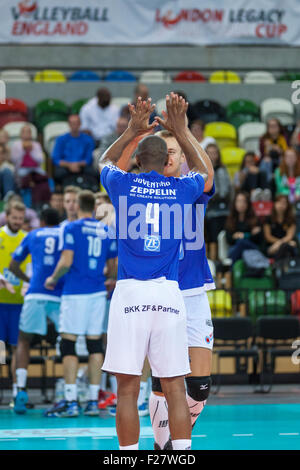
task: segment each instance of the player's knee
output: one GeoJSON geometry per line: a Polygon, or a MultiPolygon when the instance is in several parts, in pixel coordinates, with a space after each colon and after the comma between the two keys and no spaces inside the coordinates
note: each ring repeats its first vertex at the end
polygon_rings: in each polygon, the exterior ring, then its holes
{"type": "Polygon", "coordinates": [[[102,354],[104,353],[103,342],[101,338],[93,339],[88,339],[87,337],[86,342],[87,349],[90,355],[91,354],[102,354]]]}
{"type": "Polygon", "coordinates": [[[63,338],[62,337],[60,344],[60,350],[62,359],[66,356],[76,356],[75,345],[75,341],[63,338]]]}
{"type": "Polygon", "coordinates": [[[163,393],[160,380],[159,378],[155,377],[152,376],[152,391],[155,392],[163,393]]]}
{"type": "Polygon", "coordinates": [[[209,376],[204,376],[202,377],[186,377],[185,382],[186,380],[186,386],[188,395],[194,400],[197,401],[204,401],[208,398],[211,386],[211,377],[209,376]]]}

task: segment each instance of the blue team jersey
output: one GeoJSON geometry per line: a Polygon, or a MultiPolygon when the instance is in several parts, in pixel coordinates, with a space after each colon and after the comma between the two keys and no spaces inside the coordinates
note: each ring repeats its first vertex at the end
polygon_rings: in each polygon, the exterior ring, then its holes
{"type": "Polygon", "coordinates": [[[178,271],[180,243],[182,239],[185,213],[189,211],[188,207],[200,197],[204,189],[204,180],[202,176],[192,172],[185,176],[177,178],[173,177],[165,177],[154,171],[147,173],[135,174],[127,173],[112,165],[107,165],[101,170],[101,182],[108,194],[116,210],[116,223],[118,243],[118,279],[128,279],[132,278],[142,280],[153,279],[161,277],[171,280],[178,280],[178,271]]]}
{"type": "Polygon", "coordinates": [[[49,290],[44,287],[45,280],[52,274],[59,259],[61,252],[58,247],[59,243],[60,229],[59,227],[46,227],[36,229],[27,234],[27,235],[11,257],[21,263],[30,253],[32,258],[32,275],[26,296],[33,294],[39,294],[39,297],[48,296],[59,298],[61,296],[63,281],[62,279],[58,282],[54,290],[49,290]]]}
{"type": "Polygon", "coordinates": [[[68,223],[64,229],[64,243],[63,250],[72,250],[74,254],[73,264],[64,278],[63,295],[90,294],[105,291],[105,276],[103,273],[107,259],[117,257],[117,244],[109,228],[94,218],[85,218],[68,223]]]}
{"type": "Polygon", "coordinates": [[[191,237],[183,239],[180,252],[179,273],[179,286],[184,295],[195,295],[204,291],[215,288],[214,281],[210,271],[207,259],[204,238],[204,218],[207,205],[209,200],[215,194],[215,185],[213,184],[211,191],[207,193],[203,193],[192,207],[192,224],[191,237]]]}

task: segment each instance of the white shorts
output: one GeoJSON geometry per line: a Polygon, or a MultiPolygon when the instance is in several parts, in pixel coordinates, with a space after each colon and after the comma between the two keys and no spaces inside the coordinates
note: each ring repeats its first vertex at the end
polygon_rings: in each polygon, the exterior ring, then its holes
{"type": "Polygon", "coordinates": [[[187,321],[187,327],[188,343],[189,347],[200,347],[212,350],[213,348],[213,325],[211,317],[211,311],[206,292],[192,296],[183,296],[186,309],[187,321]]]}
{"type": "Polygon", "coordinates": [[[109,316],[107,347],[103,369],[109,372],[132,375],[141,375],[146,355],[151,367],[153,376],[160,377],[173,377],[186,375],[190,373],[186,327],[186,314],[183,299],[177,282],[161,279],[143,281],[131,279],[118,281],[112,297],[109,316]]]}
{"type": "Polygon", "coordinates": [[[61,303],[61,311],[59,325],[59,332],[62,333],[78,335],[93,335],[97,336],[103,334],[103,324],[105,316],[106,306],[106,292],[98,292],[100,293],[73,295],[63,295],[61,303]]]}
{"type": "Polygon", "coordinates": [[[59,318],[60,312],[60,303],[61,302],[35,298],[29,298],[25,297],[24,304],[23,304],[20,318],[19,329],[20,330],[26,333],[38,334],[43,336],[47,334],[47,317],[53,322],[57,331],[58,331],[59,318]]]}

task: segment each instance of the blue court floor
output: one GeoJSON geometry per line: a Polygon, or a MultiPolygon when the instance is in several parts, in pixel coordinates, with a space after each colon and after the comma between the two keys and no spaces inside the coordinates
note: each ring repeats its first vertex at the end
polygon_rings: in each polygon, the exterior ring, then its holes
{"type": "MultiPolygon", "coordinates": [[[[253,405],[207,405],[193,431],[192,448],[202,450],[300,450],[300,404],[255,404],[253,405]]],[[[115,419],[111,417],[105,412],[99,417],[57,418],[44,418],[41,410],[29,410],[25,416],[18,416],[8,409],[0,409],[0,450],[109,450],[118,449],[118,445],[115,428],[115,419]]],[[[140,449],[152,450],[154,441],[149,417],[141,418],[141,426],[140,449]]]]}

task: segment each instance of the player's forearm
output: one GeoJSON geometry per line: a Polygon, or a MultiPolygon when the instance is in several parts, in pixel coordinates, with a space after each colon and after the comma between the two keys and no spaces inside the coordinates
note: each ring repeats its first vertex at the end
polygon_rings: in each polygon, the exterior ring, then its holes
{"type": "Polygon", "coordinates": [[[201,145],[191,132],[190,129],[187,129],[187,134],[189,139],[193,144],[195,146],[206,165],[207,169],[208,178],[205,187],[205,191],[206,191],[210,190],[213,184],[214,174],[214,169],[210,158],[207,153],[202,147],[201,145]]]}
{"type": "Polygon", "coordinates": [[[59,279],[63,276],[69,271],[70,267],[71,266],[68,266],[62,262],[59,262],[54,271],[51,277],[55,283],[57,283],[59,279]]]}
{"type": "Polygon", "coordinates": [[[175,136],[186,158],[188,166],[191,170],[202,174],[206,181],[208,177],[208,169],[205,160],[198,150],[198,149],[194,144],[190,137],[188,132],[189,132],[187,128],[179,132],[176,132],[175,136]]]}
{"type": "Polygon", "coordinates": [[[104,163],[110,162],[114,164],[118,164],[117,163],[125,149],[136,136],[135,132],[129,127],[125,131],[104,153],[100,158],[100,165],[104,163]]]}
{"type": "Polygon", "coordinates": [[[19,264],[17,261],[13,260],[12,259],[9,266],[9,270],[17,277],[25,282],[30,282],[30,278],[20,269],[19,264]]]}

